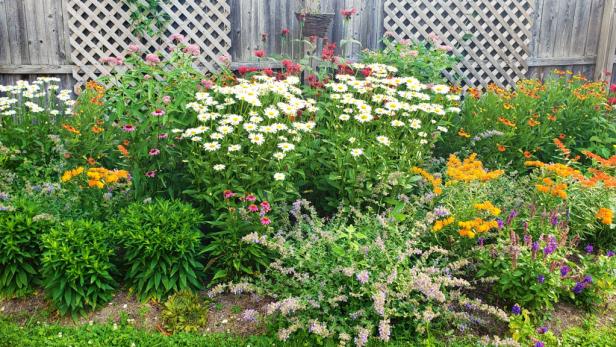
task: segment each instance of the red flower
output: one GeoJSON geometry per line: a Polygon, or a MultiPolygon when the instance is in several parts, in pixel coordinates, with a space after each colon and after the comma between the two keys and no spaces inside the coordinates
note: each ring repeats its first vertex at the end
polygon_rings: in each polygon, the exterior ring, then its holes
{"type": "Polygon", "coordinates": [[[355,8],[351,8],[349,9],[343,9],[340,11],[341,15],[345,17],[345,20],[349,20],[351,17],[357,13],[357,10],[355,8]]]}
{"type": "Polygon", "coordinates": [[[283,28],[281,32],[281,35],[285,37],[289,35],[290,31],[288,28],[283,28]]]}
{"type": "Polygon", "coordinates": [[[256,57],[261,58],[265,57],[266,54],[264,50],[256,50],[254,53],[254,54],[256,57]]]}
{"type": "Polygon", "coordinates": [[[608,98],[608,104],[613,105],[615,105],[616,103],[616,97],[610,97],[612,98],[608,98]]]}
{"type": "Polygon", "coordinates": [[[321,57],[323,61],[327,61],[334,62],[335,60],[335,54],[336,44],[334,43],[328,43],[323,47],[322,52],[322,57],[321,57]]]}
{"type": "Polygon", "coordinates": [[[238,69],[238,71],[240,75],[244,75],[247,73],[253,72],[257,71],[257,68],[253,67],[241,66],[238,69]]]}
{"type": "Polygon", "coordinates": [[[368,67],[365,68],[360,71],[361,73],[364,77],[368,77],[372,74],[372,70],[368,67]]]}
{"type": "Polygon", "coordinates": [[[615,93],[616,91],[616,84],[611,84],[609,90],[610,88],[610,92],[615,93]]]}
{"type": "Polygon", "coordinates": [[[267,69],[263,69],[262,71],[265,75],[270,76],[270,77],[274,75],[274,71],[270,68],[265,68],[267,69]]]}
{"type": "Polygon", "coordinates": [[[297,63],[295,63],[291,60],[286,59],[281,62],[281,63],[283,67],[287,70],[286,72],[291,75],[298,74],[301,72],[301,65],[297,63]]]}

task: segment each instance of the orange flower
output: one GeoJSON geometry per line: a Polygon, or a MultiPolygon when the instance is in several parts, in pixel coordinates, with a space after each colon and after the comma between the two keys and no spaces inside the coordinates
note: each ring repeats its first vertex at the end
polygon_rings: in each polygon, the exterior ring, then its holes
{"type": "Polygon", "coordinates": [[[475,152],[462,161],[455,155],[451,155],[448,160],[447,167],[447,175],[451,180],[446,184],[451,184],[456,181],[470,182],[477,181],[485,182],[499,177],[505,172],[502,170],[489,171],[484,168],[482,162],[476,159],[477,155],[475,152]]]}
{"type": "Polygon", "coordinates": [[[90,165],[94,165],[96,164],[96,160],[92,157],[88,157],[87,162],[90,165]]]}
{"type": "Polygon", "coordinates": [[[414,167],[410,170],[414,173],[420,175],[432,185],[434,194],[439,196],[442,192],[441,183],[442,185],[442,180],[439,178],[434,177],[433,175],[423,169],[422,169],[418,167],[414,167]]]}
{"type": "Polygon", "coordinates": [[[514,108],[513,105],[512,105],[508,103],[504,103],[503,105],[504,109],[509,110],[514,108]]]}
{"type": "Polygon", "coordinates": [[[562,132],[559,136],[559,139],[564,140],[566,137],[567,136],[563,133],[562,132]]]}
{"type": "Polygon", "coordinates": [[[128,140],[124,140],[123,143],[124,146],[128,146],[130,143],[130,141],[128,140]]]}
{"type": "Polygon", "coordinates": [[[471,135],[466,132],[462,127],[458,132],[458,136],[468,138],[470,138],[471,135]]]}
{"type": "Polygon", "coordinates": [[[540,122],[533,118],[532,118],[530,119],[529,119],[527,123],[528,123],[529,126],[533,127],[541,124],[540,122]]]}
{"type": "Polygon", "coordinates": [[[506,148],[504,145],[498,144],[497,143],[497,148],[499,152],[505,152],[506,148]]]}
{"type": "Polygon", "coordinates": [[[570,153],[570,151],[558,138],[554,138],[553,142],[565,156],[565,157],[569,157],[570,153]]]}
{"type": "Polygon", "coordinates": [[[515,128],[516,127],[515,123],[514,123],[507,119],[503,117],[499,117],[498,120],[499,121],[503,124],[507,126],[515,128]]]}
{"type": "Polygon", "coordinates": [[[582,152],[585,156],[594,160],[598,162],[600,165],[608,167],[612,167],[616,166],[616,155],[611,156],[610,158],[606,159],[600,156],[589,151],[584,150],[586,151],[582,151],[582,152]]]}
{"type": "Polygon", "coordinates": [[[532,153],[526,150],[523,153],[524,157],[526,158],[530,158],[532,157],[532,153]]]}
{"type": "Polygon", "coordinates": [[[555,116],[550,114],[550,115],[547,116],[548,120],[552,121],[556,121],[557,119],[555,116]]]}
{"type": "Polygon", "coordinates": [[[125,146],[123,145],[118,145],[117,147],[120,152],[126,157],[129,157],[129,153],[125,146]]]}
{"type": "Polygon", "coordinates": [[[601,207],[597,212],[595,216],[602,223],[606,225],[608,225],[612,224],[613,220],[613,212],[611,209],[601,207]]]}
{"type": "Polygon", "coordinates": [[[103,132],[104,130],[103,128],[96,126],[92,126],[91,131],[96,134],[103,132]]]}
{"type": "Polygon", "coordinates": [[[72,126],[68,124],[63,124],[62,127],[66,130],[74,134],[79,135],[80,135],[80,131],[75,128],[72,126]]]}
{"type": "Polygon", "coordinates": [[[479,89],[471,87],[467,91],[473,98],[478,99],[481,97],[481,93],[479,89]]]}

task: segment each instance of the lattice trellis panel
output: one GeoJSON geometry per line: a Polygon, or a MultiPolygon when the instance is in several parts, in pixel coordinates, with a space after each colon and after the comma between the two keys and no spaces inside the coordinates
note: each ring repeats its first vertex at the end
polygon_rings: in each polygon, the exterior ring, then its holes
{"type": "Polygon", "coordinates": [[[525,77],[528,68],[527,61],[530,41],[534,0],[385,0],[385,30],[391,32],[396,39],[428,40],[431,33],[438,34],[444,44],[454,47],[454,51],[465,58],[455,69],[467,85],[484,86],[492,82],[502,86],[512,86],[520,79],[525,77]],[[465,40],[465,36],[471,37],[465,40]]]}
{"type": "Polygon", "coordinates": [[[199,68],[211,71],[215,69],[219,55],[228,54],[231,45],[230,32],[230,8],[228,1],[212,0],[172,0],[167,4],[163,3],[163,7],[172,19],[163,34],[157,39],[146,37],[140,39],[131,34],[130,17],[131,9],[121,0],[68,0],[70,39],[72,50],[71,58],[75,66],[73,74],[79,85],[89,79],[94,79],[110,72],[110,67],[101,63],[99,59],[110,56],[121,57],[125,55],[129,44],[138,43],[147,52],[159,52],[165,56],[169,55],[168,49],[172,43],[167,39],[170,34],[175,33],[183,34],[189,42],[199,45],[201,53],[196,62],[199,68]]]}

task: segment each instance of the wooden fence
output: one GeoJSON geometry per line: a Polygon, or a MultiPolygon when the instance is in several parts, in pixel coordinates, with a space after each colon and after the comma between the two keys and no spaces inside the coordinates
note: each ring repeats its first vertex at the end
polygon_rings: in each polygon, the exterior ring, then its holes
{"type": "MultiPolygon", "coordinates": [[[[427,40],[433,32],[465,58],[454,71],[469,85],[485,85],[492,82],[509,87],[525,76],[542,76],[555,68],[568,69],[596,78],[608,76],[602,72],[613,70],[616,54],[616,35],[615,0],[320,0],[321,11],[337,14],[326,38],[334,43],[345,38],[352,38],[362,43],[349,49],[345,53],[355,55],[363,48],[376,49],[384,32],[388,31],[398,38],[427,40]],[[349,23],[344,23],[339,10],[352,7],[359,10],[349,23]]],[[[123,54],[128,44],[138,42],[149,51],[165,52],[169,44],[163,37],[171,33],[180,32],[202,49],[198,64],[205,70],[216,69],[216,57],[228,53],[235,65],[255,64],[254,49],[265,49],[270,55],[297,54],[303,47],[293,40],[300,36],[300,27],[295,15],[299,5],[297,0],[163,0],[165,12],[170,15],[171,21],[160,38],[137,38],[130,32],[129,7],[121,0],[0,0],[0,84],[7,84],[19,79],[30,79],[40,75],[54,75],[62,78],[65,87],[108,72],[99,58],[123,54]],[[289,38],[284,41],[279,37],[283,28],[290,29],[289,38]]]]}

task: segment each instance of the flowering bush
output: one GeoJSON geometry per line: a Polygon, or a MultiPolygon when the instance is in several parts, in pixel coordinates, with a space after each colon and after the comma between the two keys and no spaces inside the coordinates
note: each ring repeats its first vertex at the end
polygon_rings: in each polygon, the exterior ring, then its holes
{"type": "Polygon", "coordinates": [[[335,219],[325,225],[306,201],[297,200],[290,212],[296,223],[269,237],[262,234],[245,242],[255,242],[278,254],[265,273],[253,284],[245,282],[216,286],[210,292],[211,297],[225,290],[235,293],[252,292],[271,297],[274,301],[266,305],[265,312],[279,325],[278,336],[283,341],[299,330],[323,339],[329,338],[363,347],[371,338],[387,342],[395,336],[428,336],[439,328],[466,316],[458,311],[466,304],[491,313],[505,321],[509,318],[504,312],[487,306],[478,301],[465,298],[458,290],[469,286],[468,282],[456,276],[468,262],[464,261],[450,262],[448,252],[438,247],[425,248],[418,244],[416,234],[388,216],[357,215],[355,224],[346,224],[344,220],[335,219]]]}
{"type": "Polygon", "coordinates": [[[312,150],[316,160],[311,163],[311,176],[317,176],[316,190],[325,196],[330,208],[336,208],[339,204],[356,205],[371,194],[375,185],[388,180],[391,174],[398,173],[400,186],[408,185],[404,178],[409,169],[430,157],[432,147],[442,133],[446,132],[449,118],[461,110],[456,106],[459,99],[456,91],[445,85],[426,85],[413,77],[396,77],[397,68],[390,66],[375,64],[370,65],[352,64],[347,72],[352,74],[338,74],[335,82],[327,83],[318,104],[318,127],[320,138],[312,150]]]}
{"type": "Polygon", "coordinates": [[[18,153],[2,163],[4,168],[14,170],[20,183],[31,179],[40,180],[48,179],[56,175],[62,169],[65,151],[60,136],[60,127],[71,113],[74,102],[71,98],[71,90],[60,90],[58,84],[59,78],[42,77],[31,83],[24,81],[18,81],[15,85],[7,86],[0,86],[0,143],[5,147],[18,153]]]}
{"type": "Polygon", "coordinates": [[[177,131],[184,142],[182,156],[186,159],[191,188],[184,191],[194,198],[212,207],[221,202],[220,192],[226,189],[252,192],[262,199],[273,201],[283,201],[298,194],[297,184],[304,174],[297,167],[305,158],[302,154],[303,143],[308,141],[315,126],[313,114],[316,110],[313,99],[302,99],[302,92],[298,87],[299,79],[292,75],[280,81],[264,75],[258,75],[249,80],[239,79],[236,85],[224,86],[212,86],[210,90],[196,94],[196,101],[187,105],[196,114],[197,126],[177,131]]]}
{"type": "Polygon", "coordinates": [[[463,150],[477,152],[492,165],[512,164],[514,168],[521,169],[524,161],[534,159],[549,162],[558,157],[568,157],[575,158],[583,150],[590,150],[608,158],[612,154],[616,136],[616,128],[611,108],[607,103],[607,95],[603,82],[588,82],[579,75],[569,78],[548,79],[544,82],[533,80],[522,80],[514,91],[508,91],[492,85],[482,97],[476,90],[465,99],[463,116],[455,118],[453,122],[456,130],[449,133],[442,145],[450,153],[463,150]]]}
{"type": "Polygon", "coordinates": [[[382,51],[374,51],[364,50],[361,59],[362,62],[368,64],[378,63],[393,66],[397,68],[401,76],[412,76],[424,83],[440,83],[445,82],[445,72],[453,76],[452,68],[460,61],[459,57],[450,53],[453,48],[447,45],[443,44],[441,39],[436,35],[431,35],[430,40],[426,42],[413,42],[410,40],[402,40],[396,41],[386,33],[382,41],[385,47],[382,51]]]}
{"type": "Polygon", "coordinates": [[[114,67],[114,74],[101,80],[112,86],[104,92],[103,101],[108,118],[106,128],[115,132],[118,141],[112,147],[115,156],[121,157],[123,166],[131,172],[136,196],[140,198],[151,197],[158,193],[173,197],[178,196],[183,188],[182,175],[176,175],[183,167],[182,157],[176,147],[171,130],[192,121],[195,117],[186,110],[186,104],[193,101],[195,92],[210,83],[193,65],[195,56],[200,54],[198,46],[187,43],[181,35],[172,35],[170,52],[165,60],[159,53],[144,53],[138,45],[130,45],[124,57],[108,57],[103,61],[114,67]]]}
{"type": "Polygon", "coordinates": [[[260,235],[267,235],[271,233],[271,213],[272,207],[268,201],[259,201],[255,195],[251,194],[240,195],[229,190],[224,190],[223,197],[226,205],[225,209],[220,211],[216,219],[208,223],[216,229],[209,232],[207,236],[209,243],[202,251],[211,258],[206,269],[214,273],[212,279],[214,283],[239,278],[245,275],[258,275],[269,265],[271,258],[266,249],[259,245],[260,235]],[[255,242],[246,242],[248,239],[255,242]]]}

